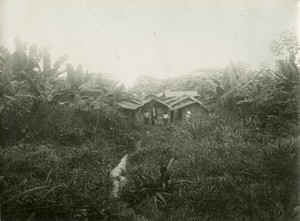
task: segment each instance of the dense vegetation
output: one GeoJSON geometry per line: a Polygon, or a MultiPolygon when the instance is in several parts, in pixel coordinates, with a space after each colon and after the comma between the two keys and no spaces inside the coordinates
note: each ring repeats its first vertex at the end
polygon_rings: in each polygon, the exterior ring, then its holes
{"type": "Polygon", "coordinates": [[[299,95],[299,64],[296,60],[299,48],[296,36],[288,32],[272,44],[272,51],[277,55],[286,55],[286,59],[276,61],[276,67],[263,66],[258,70],[252,70],[244,63],[232,63],[224,68],[197,71],[191,75],[170,79],[160,80],[142,75],[128,93],[122,85],[99,74],[85,72],[80,64],[75,70],[71,64],[65,64],[68,56],[63,56],[52,64],[48,49],[22,43],[20,39],[15,40],[16,50],[12,53],[3,47],[0,48],[0,97],[1,101],[0,106],[1,184],[1,215],[4,220],[39,220],[60,218],[70,220],[271,220],[284,213],[292,195],[297,196],[298,191],[299,151],[298,105],[299,95]],[[163,127],[145,128],[132,124],[125,114],[118,110],[116,102],[144,93],[155,93],[166,89],[183,90],[197,90],[201,96],[201,100],[212,112],[208,119],[194,118],[192,126],[186,124],[163,127]],[[126,153],[129,157],[126,176],[128,183],[120,190],[119,199],[111,196],[112,182],[109,173],[126,153]]]}

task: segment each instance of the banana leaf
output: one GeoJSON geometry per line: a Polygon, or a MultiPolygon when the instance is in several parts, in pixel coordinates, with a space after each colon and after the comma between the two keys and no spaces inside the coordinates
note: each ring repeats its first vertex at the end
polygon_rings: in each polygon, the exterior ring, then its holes
{"type": "Polygon", "coordinates": [[[49,186],[38,186],[40,187],[36,187],[25,191],[21,193],[11,197],[2,204],[3,205],[4,205],[18,199],[18,198],[28,195],[33,194],[42,190],[49,188],[49,186]]]}
{"type": "Polygon", "coordinates": [[[46,51],[43,56],[43,71],[44,75],[47,75],[49,73],[51,66],[51,60],[50,53],[47,51],[46,51]]]}
{"type": "Polygon", "coordinates": [[[64,54],[66,55],[61,56],[53,65],[53,69],[52,67],[51,70],[48,72],[52,75],[55,74],[63,64],[64,63],[67,61],[68,57],[68,55],[64,54]]]}
{"type": "Polygon", "coordinates": [[[12,63],[10,59],[9,61],[7,61],[4,65],[2,73],[2,80],[4,84],[8,89],[11,94],[14,94],[15,92],[12,84],[10,80],[11,76],[12,68],[12,63]]]}
{"type": "Polygon", "coordinates": [[[83,80],[83,75],[84,71],[83,73],[83,68],[81,64],[80,63],[77,67],[76,72],[76,84],[78,87],[82,84],[83,80]]]}
{"type": "Polygon", "coordinates": [[[69,64],[66,64],[67,75],[67,79],[72,88],[75,86],[75,71],[72,65],[68,63],[69,64]]]}
{"type": "Polygon", "coordinates": [[[166,202],[163,196],[158,192],[155,193],[159,200],[163,202],[165,205],[166,203],[166,202]]]}

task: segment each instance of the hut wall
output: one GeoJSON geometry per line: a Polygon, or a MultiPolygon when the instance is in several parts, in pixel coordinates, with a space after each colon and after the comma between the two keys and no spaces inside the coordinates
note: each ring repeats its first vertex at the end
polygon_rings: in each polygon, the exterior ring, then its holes
{"type": "Polygon", "coordinates": [[[169,114],[169,110],[168,107],[156,101],[152,101],[144,105],[141,109],[141,117],[143,117],[145,112],[147,112],[147,110],[150,114],[150,118],[149,123],[152,124],[153,111],[153,107],[155,110],[155,114],[157,118],[156,122],[158,126],[163,124],[163,115],[166,110],[169,114]]]}
{"type": "Polygon", "coordinates": [[[179,110],[175,110],[173,116],[173,121],[181,120],[182,118],[182,113],[180,109],[179,110]]]}

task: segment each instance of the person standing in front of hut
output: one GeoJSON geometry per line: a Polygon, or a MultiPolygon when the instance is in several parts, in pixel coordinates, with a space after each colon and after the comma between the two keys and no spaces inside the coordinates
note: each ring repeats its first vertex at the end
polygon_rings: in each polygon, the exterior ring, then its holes
{"type": "Polygon", "coordinates": [[[156,125],[156,109],[154,108],[152,108],[152,124],[155,125],[156,125]]]}
{"type": "Polygon", "coordinates": [[[149,123],[149,117],[150,115],[148,111],[147,110],[144,114],[144,125],[148,125],[149,123]]]}
{"type": "Polygon", "coordinates": [[[163,115],[163,117],[164,125],[167,126],[168,125],[169,117],[168,113],[166,111],[163,115]]]}
{"type": "Polygon", "coordinates": [[[191,112],[189,111],[187,111],[186,118],[186,120],[189,126],[191,123],[191,112]]]}

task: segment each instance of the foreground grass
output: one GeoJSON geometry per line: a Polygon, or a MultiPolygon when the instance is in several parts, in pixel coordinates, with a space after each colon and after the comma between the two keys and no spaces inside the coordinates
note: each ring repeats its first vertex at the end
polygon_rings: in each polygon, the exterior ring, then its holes
{"type": "Polygon", "coordinates": [[[260,131],[253,131],[237,126],[230,125],[218,130],[213,130],[206,136],[198,136],[178,127],[172,126],[158,130],[152,130],[148,132],[149,136],[143,141],[143,149],[133,154],[130,160],[129,177],[130,183],[124,191],[124,198],[137,212],[142,214],[149,219],[153,220],[178,220],[173,217],[177,213],[180,220],[225,220],[252,220],[256,218],[263,220],[273,219],[284,211],[292,194],[297,194],[297,168],[299,138],[281,138],[275,137],[270,134],[264,134],[260,131]],[[180,181],[178,185],[170,186],[163,190],[155,183],[155,177],[159,176],[160,166],[166,166],[171,158],[175,159],[170,169],[171,178],[170,183],[180,181]],[[152,189],[142,189],[141,183],[148,187],[152,185],[152,189]],[[163,199],[154,196],[161,191],[163,199]],[[150,177],[146,182],[140,175],[145,178],[150,177]]]}
{"type": "Polygon", "coordinates": [[[135,151],[125,146],[102,142],[97,145],[90,143],[74,146],[66,146],[55,144],[20,144],[0,150],[2,174],[5,178],[3,194],[4,201],[31,188],[40,187],[46,188],[28,195],[24,195],[2,206],[4,220],[23,220],[34,214],[36,220],[54,219],[58,217],[68,220],[190,220],[252,220],[256,218],[263,220],[270,220],[282,213],[285,209],[291,195],[297,193],[297,158],[299,141],[297,137],[280,138],[264,132],[246,129],[238,125],[228,125],[222,128],[213,126],[205,135],[199,131],[191,131],[187,128],[173,126],[153,128],[147,132],[143,131],[142,146],[135,151]],[[127,184],[117,200],[111,197],[111,181],[109,177],[109,172],[126,153],[130,153],[127,171],[127,184]],[[173,159],[169,172],[170,180],[164,187],[158,182],[161,168],[168,165],[170,159],[173,159]]]}
{"type": "Polygon", "coordinates": [[[118,210],[115,205],[116,202],[112,200],[110,195],[111,187],[111,182],[109,176],[110,169],[117,163],[119,158],[127,151],[124,147],[104,147],[85,145],[73,147],[50,144],[44,145],[29,145],[22,144],[11,147],[1,150],[2,174],[4,177],[4,187],[3,191],[4,201],[29,189],[37,187],[47,187],[38,192],[20,197],[2,207],[4,220],[26,219],[30,214],[35,213],[36,220],[51,219],[58,217],[70,220],[80,220],[87,217],[101,219],[110,215],[110,213],[116,213],[118,210]]]}

